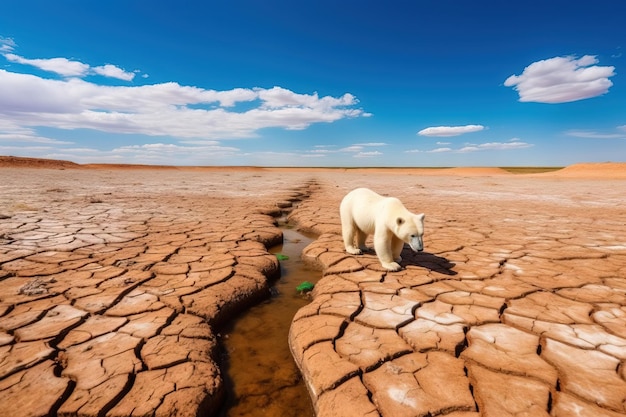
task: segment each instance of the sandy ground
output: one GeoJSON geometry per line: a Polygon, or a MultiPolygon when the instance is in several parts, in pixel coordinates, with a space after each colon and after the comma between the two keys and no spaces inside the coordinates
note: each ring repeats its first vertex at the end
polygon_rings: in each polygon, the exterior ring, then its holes
{"type": "Polygon", "coordinates": [[[216,331],[233,313],[267,295],[267,280],[278,272],[277,260],[265,250],[282,237],[273,220],[286,206],[298,205],[290,216],[301,227],[320,236],[303,254],[322,274],[311,303],[294,317],[289,343],[306,380],[318,416],[492,415],[615,416],[626,413],[626,164],[582,164],[545,174],[514,174],[495,168],[411,169],[330,169],[203,168],[83,166],[65,162],[1,158],[0,163],[0,392],[0,415],[181,415],[214,414],[223,399],[223,384],[216,347],[216,331]],[[338,203],[346,192],[360,185],[401,198],[410,210],[426,213],[425,253],[403,253],[403,271],[388,274],[379,267],[375,254],[346,255],[341,244],[338,203]]]}

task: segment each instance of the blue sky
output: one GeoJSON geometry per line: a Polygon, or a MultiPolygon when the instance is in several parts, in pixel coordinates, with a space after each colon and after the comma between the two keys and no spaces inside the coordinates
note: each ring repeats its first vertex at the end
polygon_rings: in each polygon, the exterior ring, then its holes
{"type": "Polygon", "coordinates": [[[63,159],[81,163],[98,162],[185,165],[337,166],[560,166],[580,162],[626,161],[626,24],[626,4],[622,0],[501,2],[497,1],[209,1],[24,1],[4,3],[0,15],[0,155],[63,159]]]}

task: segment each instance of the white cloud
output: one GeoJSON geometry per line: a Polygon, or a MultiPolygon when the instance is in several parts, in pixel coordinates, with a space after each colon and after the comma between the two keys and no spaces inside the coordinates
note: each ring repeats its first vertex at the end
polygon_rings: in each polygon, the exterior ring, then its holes
{"type": "Polygon", "coordinates": [[[25,146],[21,145],[19,146],[11,145],[7,146],[0,144],[0,155],[16,155],[29,157],[50,158],[49,154],[55,149],[50,146],[43,145],[37,146],[25,146]]]}
{"type": "Polygon", "coordinates": [[[306,151],[308,155],[322,156],[340,153],[354,153],[353,157],[374,157],[372,156],[382,155],[382,153],[378,151],[364,151],[365,148],[374,147],[387,146],[388,144],[380,142],[372,142],[368,143],[359,143],[338,149],[336,149],[336,145],[315,145],[313,150],[306,151]]]}
{"type": "MultiPolygon", "coordinates": [[[[234,161],[245,161],[270,155],[266,153],[251,154],[242,152],[237,148],[222,146],[216,139],[248,138],[257,136],[257,131],[264,128],[280,128],[290,130],[302,130],[315,123],[330,123],[344,118],[367,117],[372,115],[356,107],[359,102],[350,92],[337,97],[297,93],[278,86],[271,88],[237,88],[221,91],[181,85],[175,82],[137,86],[103,85],[83,79],[91,74],[132,82],[139,73],[144,79],[149,76],[138,70],[129,72],[113,64],[94,66],[68,58],[28,59],[13,53],[16,46],[12,39],[0,37],[0,54],[10,62],[30,66],[59,75],[61,77],[48,77],[0,69],[0,142],[2,150],[19,149],[21,155],[66,159],[82,162],[131,162],[169,163],[173,160],[184,160],[187,164],[206,163],[220,164],[224,158],[234,161]],[[42,128],[71,130],[86,129],[115,134],[128,134],[175,138],[177,143],[152,143],[119,147],[108,151],[98,149],[61,146],[74,143],[45,137],[37,132],[42,128]],[[249,103],[238,107],[238,103],[249,103]]],[[[305,158],[324,157],[327,153],[339,151],[319,149],[298,156],[305,158]]],[[[383,146],[383,143],[366,143],[344,151],[358,154],[366,146],[383,146]]],[[[287,153],[276,153],[275,157],[283,161],[287,153]]]]}
{"type": "Polygon", "coordinates": [[[313,147],[315,148],[314,152],[333,152],[337,147],[337,145],[314,145],[313,147]]]}
{"type": "Polygon", "coordinates": [[[153,155],[166,160],[173,157],[188,156],[195,154],[219,153],[224,154],[233,154],[239,152],[240,148],[220,146],[218,142],[213,142],[207,145],[193,146],[183,146],[174,144],[156,143],[152,143],[140,145],[133,145],[123,146],[112,150],[113,153],[124,154],[132,154],[136,156],[144,157],[153,155]]]}
{"type": "Polygon", "coordinates": [[[441,147],[423,151],[418,149],[408,150],[404,153],[466,153],[479,151],[496,150],[512,150],[532,147],[533,145],[519,140],[518,138],[514,138],[506,142],[492,142],[480,144],[466,144],[464,147],[456,149],[449,147],[441,147]]]}
{"type": "Polygon", "coordinates": [[[120,68],[111,64],[107,64],[103,66],[98,66],[93,68],[93,72],[102,76],[120,79],[126,81],[132,81],[135,76],[135,72],[127,72],[120,68]]]}
{"type": "Polygon", "coordinates": [[[623,133],[618,132],[616,133],[601,133],[593,131],[587,130],[572,130],[565,132],[567,135],[581,138],[600,139],[626,139],[626,126],[618,126],[617,129],[623,131],[623,133]]]}
{"type": "Polygon", "coordinates": [[[382,155],[382,153],[378,151],[370,151],[366,152],[359,152],[353,156],[356,158],[368,158],[375,157],[381,155],[382,155]]]}
{"type": "Polygon", "coordinates": [[[95,74],[127,81],[132,81],[135,76],[135,72],[127,72],[116,66],[111,64],[107,64],[102,66],[91,67],[90,65],[77,61],[61,57],[44,59],[28,59],[10,52],[14,49],[15,43],[11,44],[7,40],[0,38],[0,51],[8,61],[20,64],[33,66],[42,70],[55,73],[64,77],[84,77],[91,74],[95,74]]]}
{"type": "Polygon", "coordinates": [[[318,148],[311,151],[312,152],[322,154],[327,154],[343,152],[348,153],[354,153],[356,157],[369,157],[378,155],[383,154],[378,151],[362,151],[368,147],[374,147],[387,146],[388,144],[380,142],[372,142],[368,143],[359,143],[355,144],[342,148],[336,150],[328,149],[326,148],[334,147],[334,145],[329,146],[325,145],[318,145],[314,148],[318,148]]]}
{"type": "Polygon", "coordinates": [[[485,127],[481,125],[466,125],[462,126],[444,126],[430,127],[420,130],[417,134],[421,136],[436,137],[448,137],[461,135],[467,133],[477,132],[485,129],[485,127]]]}
{"type": "Polygon", "coordinates": [[[531,147],[534,145],[528,143],[522,142],[517,139],[514,139],[508,142],[494,142],[486,143],[475,145],[466,146],[456,151],[456,152],[461,153],[465,153],[478,151],[489,150],[506,150],[521,149],[531,147]]]}
{"type": "Polygon", "coordinates": [[[7,53],[11,52],[15,49],[16,45],[16,44],[12,38],[5,38],[0,36],[0,53],[7,53]]]}
{"type": "Polygon", "coordinates": [[[429,153],[434,153],[451,152],[452,150],[452,148],[446,147],[440,147],[442,148],[438,148],[431,150],[425,152],[429,153]]]}
{"type": "Polygon", "coordinates": [[[371,142],[369,143],[359,143],[355,144],[355,146],[374,147],[385,146],[389,145],[387,143],[377,142],[371,142]]]}
{"type": "Polygon", "coordinates": [[[594,65],[599,62],[595,56],[586,55],[578,59],[572,56],[552,58],[535,62],[526,67],[521,75],[513,75],[505,80],[504,85],[508,87],[513,87],[519,94],[519,101],[524,102],[557,103],[570,102],[595,97],[607,93],[612,84],[608,78],[615,75],[614,66],[602,66],[594,65]]]}
{"type": "Polygon", "coordinates": [[[23,127],[16,124],[10,120],[4,120],[0,118],[0,142],[28,143],[32,143],[60,145],[66,145],[71,144],[74,142],[63,141],[42,136],[37,134],[34,129],[23,127]]]}
{"type": "Polygon", "coordinates": [[[34,134],[27,134],[5,133],[0,133],[0,141],[10,142],[29,143],[38,143],[54,145],[66,145],[71,144],[74,142],[65,141],[44,137],[34,134]]]}
{"type": "Polygon", "coordinates": [[[0,153],[5,155],[18,154],[22,156],[70,160],[79,163],[91,163],[95,162],[106,163],[129,163],[171,165],[173,161],[184,161],[184,165],[218,165],[223,162],[225,158],[231,159],[244,155],[238,148],[222,146],[215,142],[208,145],[190,146],[162,143],[151,143],[140,145],[123,146],[110,150],[102,150],[85,147],[64,148],[41,145],[2,146],[0,141],[0,153]]]}
{"type": "Polygon", "coordinates": [[[339,151],[342,152],[358,152],[362,151],[363,147],[362,145],[353,145],[351,146],[345,147],[340,149],[339,151]]]}
{"type": "Polygon", "coordinates": [[[270,89],[256,89],[259,98],[263,103],[263,107],[271,109],[275,108],[294,107],[298,108],[305,107],[312,107],[329,109],[339,106],[350,106],[359,102],[352,94],[347,93],[338,98],[327,96],[320,99],[317,92],[310,95],[304,94],[299,94],[283,88],[276,86],[270,89]]]}
{"type": "Polygon", "coordinates": [[[76,61],[72,61],[65,58],[35,59],[27,59],[11,53],[8,53],[4,55],[8,61],[26,65],[30,65],[46,71],[53,72],[66,77],[75,76],[81,77],[87,75],[89,70],[89,65],[76,61]]]}
{"type": "Polygon", "coordinates": [[[292,130],[304,129],[315,123],[328,123],[341,119],[363,116],[363,110],[352,107],[359,102],[349,93],[339,97],[300,94],[278,87],[267,90],[262,88],[248,89],[240,88],[224,91],[209,90],[170,83],[136,86],[103,86],[80,79],[54,80],[31,75],[0,70],[0,120],[11,120],[14,124],[24,127],[47,127],[63,129],[91,129],[112,133],[139,134],[153,136],[171,136],[183,139],[219,139],[253,137],[258,129],[274,127],[292,130]],[[235,103],[259,101],[258,106],[246,111],[228,111],[235,103]],[[214,105],[208,109],[193,108],[194,105],[214,105]]]}

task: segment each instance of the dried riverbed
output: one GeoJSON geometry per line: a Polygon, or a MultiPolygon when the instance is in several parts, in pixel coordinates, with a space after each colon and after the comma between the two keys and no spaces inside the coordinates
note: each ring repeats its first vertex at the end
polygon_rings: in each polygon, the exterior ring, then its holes
{"type": "Polygon", "coordinates": [[[291,354],[287,341],[289,330],[293,317],[299,309],[310,302],[309,295],[296,292],[296,287],[304,281],[317,281],[321,271],[312,269],[301,260],[301,252],[312,241],[311,237],[302,234],[291,228],[283,228],[284,243],[272,248],[269,252],[289,257],[281,262],[281,277],[271,284],[271,297],[243,313],[222,330],[223,358],[227,390],[227,400],[221,416],[251,417],[256,416],[273,417],[305,417],[314,415],[309,394],[291,354]]]}

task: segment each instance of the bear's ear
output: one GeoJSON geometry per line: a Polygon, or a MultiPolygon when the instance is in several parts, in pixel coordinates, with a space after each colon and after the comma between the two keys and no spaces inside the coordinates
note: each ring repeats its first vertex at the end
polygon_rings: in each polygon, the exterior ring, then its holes
{"type": "Polygon", "coordinates": [[[403,218],[399,217],[396,220],[396,224],[399,226],[403,224],[406,221],[403,218]]]}
{"type": "Polygon", "coordinates": [[[416,217],[418,221],[423,221],[425,217],[425,214],[423,213],[419,214],[417,214],[416,217]]]}

